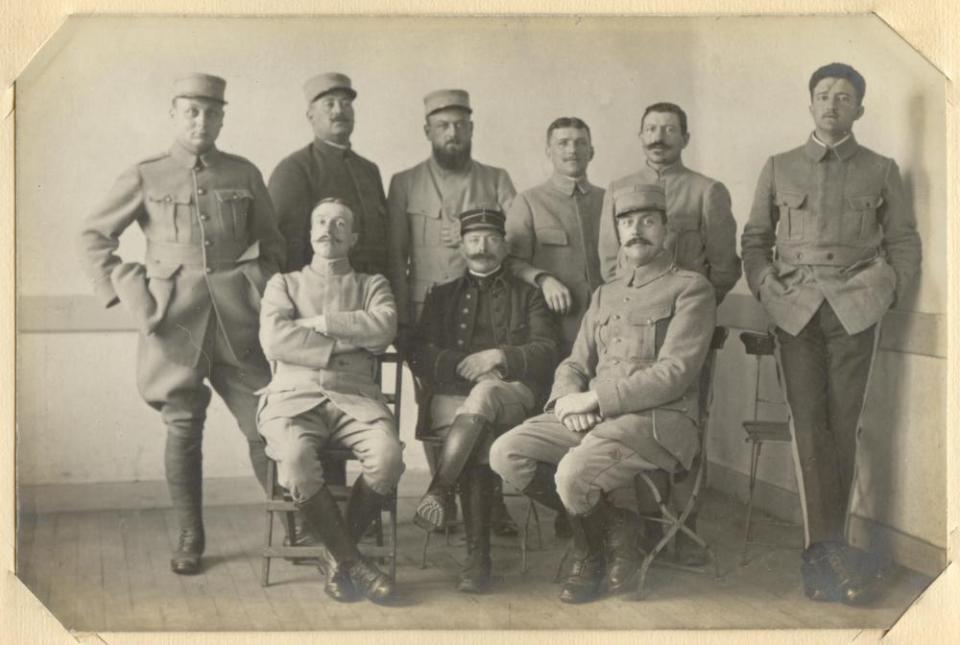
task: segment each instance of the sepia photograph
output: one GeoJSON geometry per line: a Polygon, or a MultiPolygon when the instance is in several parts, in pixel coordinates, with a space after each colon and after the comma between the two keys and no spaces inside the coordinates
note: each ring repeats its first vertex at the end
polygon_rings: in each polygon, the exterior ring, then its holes
{"type": "Polygon", "coordinates": [[[824,16],[361,16],[281,17],[69,16],[16,80],[15,166],[16,332],[15,574],[27,590],[70,632],[351,632],[377,630],[889,630],[948,566],[948,295],[948,78],[876,14],[824,16]]]}

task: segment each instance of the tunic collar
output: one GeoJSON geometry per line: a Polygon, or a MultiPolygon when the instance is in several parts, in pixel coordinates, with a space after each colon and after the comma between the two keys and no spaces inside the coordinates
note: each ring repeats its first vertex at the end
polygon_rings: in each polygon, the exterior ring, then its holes
{"type": "Polygon", "coordinates": [[[629,279],[627,284],[632,287],[639,288],[644,286],[655,280],[670,271],[674,265],[672,256],[663,249],[652,261],[645,265],[633,268],[632,274],[629,279]]]}
{"type": "Polygon", "coordinates": [[[200,155],[196,154],[182,146],[179,142],[175,142],[171,148],[170,155],[180,164],[188,169],[192,169],[198,166],[198,161],[203,167],[207,167],[215,163],[221,158],[222,154],[215,146],[200,155]]]}
{"type": "Polygon", "coordinates": [[[591,186],[588,181],[586,175],[576,178],[569,177],[555,172],[550,178],[550,182],[553,187],[566,196],[572,196],[577,192],[584,195],[588,193],[591,186]]]}
{"type": "Polygon", "coordinates": [[[488,288],[496,284],[501,284],[505,283],[506,276],[506,272],[502,263],[495,271],[488,275],[484,276],[478,275],[467,269],[465,274],[467,280],[471,285],[481,289],[488,288]]]}
{"type": "Polygon", "coordinates": [[[810,159],[816,162],[820,162],[831,152],[841,160],[845,161],[854,155],[859,146],[852,132],[834,146],[828,146],[822,142],[812,132],[804,147],[805,152],[810,159]]]}
{"type": "Polygon", "coordinates": [[[676,175],[681,173],[686,169],[682,162],[682,159],[678,159],[677,161],[670,165],[658,168],[650,164],[649,159],[645,163],[647,168],[653,172],[659,177],[669,175],[676,175]]]}
{"type": "Polygon", "coordinates": [[[354,271],[347,257],[329,259],[314,255],[307,269],[319,276],[325,277],[339,275],[345,275],[354,271]]]}
{"type": "Polygon", "coordinates": [[[323,156],[340,157],[346,157],[351,151],[350,143],[345,146],[317,138],[314,138],[313,142],[313,146],[316,151],[323,156]]]}

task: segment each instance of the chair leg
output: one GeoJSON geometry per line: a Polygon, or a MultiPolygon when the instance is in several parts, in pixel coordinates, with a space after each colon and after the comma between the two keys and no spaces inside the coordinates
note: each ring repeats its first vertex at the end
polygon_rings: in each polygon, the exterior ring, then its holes
{"type": "Polygon", "coordinates": [[[391,569],[390,573],[391,579],[395,584],[396,580],[397,554],[398,543],[397,536],[397,495],[395,490],[393,496],[390,501],[389,506],[391,541],[391,569]]]}
{"type": "Polygon", "coordinates": [[[521,559],[521,573],[524,574],[527,572],[527,556],[529,529],[529,525],[534,504],[533,500],[528,498],[528,504],[523,523],[521,526],[520,545],[521,559]]]}
{"type": "MultiPolygon", "coordinates": [[[[273,521],[273,512],[268,510],[266,513],[266,522],[265,545],[268,549],[272,547],[273,521]]],[[[265,554],[262,558],[261,577],[261,587],[267,587],[269,584],[270,562],[271,558],[265,554]]]]}
{"type": "Polygon", "coordinates": [[[537,547],[540,551],[543,549],[542,536],[539,514],[535,503],[532,500],[531,503],[532,514],[534,519],[537,536],[537,547]]]}
{"type": "Polygon", "coordinates": [[[421,569],[427,569],[427,552],[429,545],[430,541],[431,533],[430,531],[424,531],[425,535],[423,543],[422,550],[420,566],[421,569]]]}
{"type": "Polygon", "coordinates": [[[741,566],[747,565],[747,552],[750,541],[752,524],[752,516],[754,496],[756,482],[758,475],[758,465],[763,442],[754,439],[751,454],[748,500],[745,530],[740,562],[741,566]]]}

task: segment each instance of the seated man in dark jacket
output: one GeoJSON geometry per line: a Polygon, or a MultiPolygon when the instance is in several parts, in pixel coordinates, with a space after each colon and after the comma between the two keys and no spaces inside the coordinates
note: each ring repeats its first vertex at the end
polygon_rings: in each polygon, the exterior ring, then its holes
{"type": "Polygon", "coordinates": [[[557,326],[539,290],[521,281],[502,263],[508,252],[505,236],[505,216],[498,208],[470,208],[459,216],[462,240],[460,249],[468,268],[462,277],[432,289],[426,298],[421,317],[411,342],[410,363],[426,394],[420,402],[418,436],[439,429],[447,429],[439,465],[426,495],[421,499],[413,521],[422,528],[433,531],[447,522],[444,499],[459,484],[467,538],[468,558],[461,573],[459,590],[478,593],[488,586],[490,575],[490,514],[494,476],[487,459],[495,428],[508,428],[523,421],[542,399],[557,361],[557,326]]]}

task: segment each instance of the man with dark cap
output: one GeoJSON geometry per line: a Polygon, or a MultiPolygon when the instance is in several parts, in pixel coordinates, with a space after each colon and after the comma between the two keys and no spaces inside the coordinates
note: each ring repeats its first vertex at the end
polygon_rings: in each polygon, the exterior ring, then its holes
{"type": "Polygon", "coordinates": [[[278,483],[289,491],[311,532],[321,538],[329,555],[319,559],[326,578],[325,592],[338,601],[351,601],[357,593],[379,603],[392,596],[393,583],[357,550],[357,541],[379,515],[386,495],[393,491],[403,470],[402,450],[393,418],[374,379],[377,356],[391,344],[396,334],[396,307],[386,278],[353,271],[347,255],[359,236],[352,230],[354,215],[342,201],[332,198],[322,201],[312,212],[311,242],[315,252],[309,266],[299,271],[277,274],[268,283],[262,300],[260,337],[265,354],[275,365],[275,375],[264,393],[258,420],[270,456],[277,461],[278,483]],[[351,449],[363,470],[353,486],[343,515],[329,491],[327,467],[318,457],[318,451],[332,445],[351,449]]]}
{"type": "Polygon", "coordinates": [[[386,274],[386,201],[379,169],[376,164],[359,155],[351,148],[350,138],[354,128],[354,101],[357,95],[348,76],[340,73],[324,73],[311,78],[303,85],[307,107],[306,115],[315,135],[311,143],[282,160],[270,176],[268,188],[276,209],[280,230],[287,242],[287,260],[284,271],[296,271],[309,264],[313,253],[309,240],[311,210],[323,199],[332,197],[343,200],[356,216],[355,229],[360,239],[350,252],[350,262],[356,271],[371,274],[386,274]]]}
{"type": "Polygon", "coordinates": [[[846,543],[844,532],[854,472],[860,420],[883,314],[905,294],[921,265],[921,243],[911,205],[904,191],[896,162],[859,145],[851,129],[864,112],[865,79],[848,64],[833,63],[815,70],[808,83],[815,129],[803,146],[770,158],[761,172],[750,216],[741,239],[748,284],[776,326],[779,356],[798,455],[806,524],[806,544],[802,566],[806,596],[814,600],[864,604],[875,589],[871,558],[846,543]]]}
{"type": "Polygon", "coordinates": [[[640,563],[639,518],[634,509],[633,481],[638,471],[689,469],[699,447],[697,421],[699,373],[712,338],[716,314],[714,289],[703,276],[677,267],[670,252],[664,250],[667,226],[665,194],[659,184],[628,187],[611,196],[621,247],[617,277],[595,290],[570,356],[559,365],[544,413],[498,437],[490,451],[491,466],[508,482],[539,503],[568,515],[573,535],[573,562],[559,598],[564,602],[581,603],[597,598],[603,588],[614,595],[634,588],[640,563]]]}
{"type": "Polygon", "coordinates": [[[225,80],[215,76],[196,73],[176,81],[170,115],[177,137],[169,152],[143,160],[121,175],[103,203],[86,219],[81,235],[82,248],[97,297],[108,307],[121,301],[139,322],[138,385],[144,400],[161,413],[166,428],[165,467],[170,494],[180,528],[180,539],[170,564],[176,574],[198,573],[205,542],[202,518],[202,466],[201,443],[206,410],[212,396],[204,380],[221,396],[248,440],[250,458],[258,481],[265,485],[266,461],[263,442],[256,427],[257,390],[270,382],[270,372],[257,340],[259,300],[267,280],[284,262],[284,242],[278,231],[271,202],[259,170],[246,159],[219,151],[214,145],[223,124],[225,80]],[[146,262],[123,262],[116,254],[122,232],[136,222],[146,237],[146,262]]]}
{"type": "MultiPolygon", "coordinates": [[[[460,240],[458,216],[471,204],[482,203],[507,213],[516,191],[506,170],[476,162],[471,155],[473,127],[470,99],[466,91],[458,89],[442,89],[427,94],[424,99],[425,117],[424,134],[433,147],[431,157],[411,168],[399,173],[392,178],[388,194],[389,230],[388,257],[388,276],[397,299],[401,345],[422,310],[426,294],[432,286],[448,282],[462,275],[466,265],[459,250],[460,240]]],[[[499,478],[496,483],[498,501],[494,511],[494,532],[500,535],[517,535],[517,528],[502,501],[499,478]]],[[[436,453],[424,446],[431,472],[435,471],[436,453]]]]}
{"type": "Polygon", "coordinates": [[[469,555],[460,574],[459,590],[479,593],[488,587],[490,579],[490,515],[493,502],[493,475],[488,463],[489,445],[497,432],[521,422],[532,412],[545,393],[556,361],[556,325],[538,289],[518,279],[503,262],[509,252],[505,240],[504,215],[496,206],[477,205],[460,214],[460,253],[467,267],[460,277],[430,290],[409,345],[410,366],[425,390],[420,402],[419,434],[439,433],[444,439],[433,481],[417,507],[414,522],[428,531],[444,526],[449,511],[446,500],[459,485],[469,555]]]}

